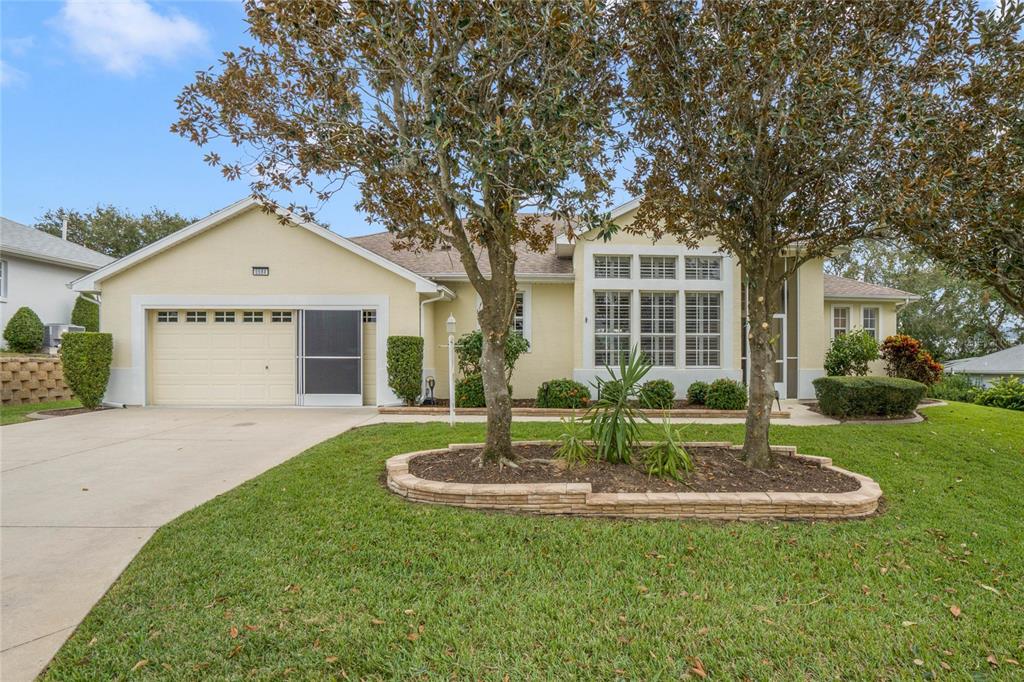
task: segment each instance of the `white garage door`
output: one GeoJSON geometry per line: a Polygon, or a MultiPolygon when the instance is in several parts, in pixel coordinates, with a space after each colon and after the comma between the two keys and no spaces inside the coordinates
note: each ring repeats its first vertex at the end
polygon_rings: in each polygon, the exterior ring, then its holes
{"type": "Polygon", "coordinates": [[[151,333],[149,374],[150,402],[157,405],[294,405],[296,393],[296,332],[294,311],[252,310],[177,310],[173,311],[151,311],[150,329],[151,333]]]}

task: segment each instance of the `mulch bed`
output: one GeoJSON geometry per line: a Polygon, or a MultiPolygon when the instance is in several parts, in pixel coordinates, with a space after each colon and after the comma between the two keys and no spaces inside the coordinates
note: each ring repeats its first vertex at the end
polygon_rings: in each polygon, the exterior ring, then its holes
{"type": "MultiPolygon", "coordinates": [[[[825,415],[821,410],[817,401],[808,401],[802,403],[811,411],[842,422],[853,421],[877,421],[882,422],[904,420],[912,418],[917,414],[916,412],[900,415],[865,415],[845,417],[837,417],[830,415],[825,415]]],[[[919,404],[928,404],[926,400],[919,404]]]]}
{"type": "Polygon", "coordinates": [[[34,414],[43,415],[49,417],[57,417],[68,416],[92,412],[96,412],[114,408],[106,407],[101,407],[91,410],[88,408],[81,407],[77,408],[68,408],[48,410],[39,411],[34,414]]]}
{"type": "Polygon", "coordinates": [[[596,461],[564,471],[555,457],[555,447],[550,445],[519,445],[513,447],[519,469],[488,464],[482,467],[472,460],[480,454],[481,449],[463,449],[419,456],[409,462],[409,472],[420,478],[437,481],[488,484],[589,482],[594,492],[814,492],[833,493],[857,490],[860,486],[857,480],[829,469],[820,468],[816,464],[785,456],[773,456],[771,466],[765,471],[752,470],[737,458],[735,451],[719,447],[688,447],[695,468],[680,482],[647,475],[637,457],[634,464],[626,465],[596,461]]]}
{"type": "MultiPolygon", "coordinates": [[[[537,408],[536,399],[512,399],[512,407],[517,408],[537,408]]],[[[675,400],[671,409],[690,409],[690,408],[703,410],[708,409],[702,405],[691,405],[685,400],[675,400]]],[[[449,399],[436,399],[434,404],[419,404],[409,407],[448,407],[449,403],[449,399]]],[[[555,410],[561,408],[551,408],[555,410]]],[[[580,408],[581,410],[587,408],[580,408]]]]}

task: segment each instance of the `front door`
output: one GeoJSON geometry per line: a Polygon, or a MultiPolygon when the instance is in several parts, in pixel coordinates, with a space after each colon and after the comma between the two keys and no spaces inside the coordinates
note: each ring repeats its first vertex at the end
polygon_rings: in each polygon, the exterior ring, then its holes
{"type": "Polygon", "coordinates": [[[300,312],[298,330],[298,401],[299,405],[322,406],[346,406],[362,404],[362,310],[304,310],[300,312]]]}

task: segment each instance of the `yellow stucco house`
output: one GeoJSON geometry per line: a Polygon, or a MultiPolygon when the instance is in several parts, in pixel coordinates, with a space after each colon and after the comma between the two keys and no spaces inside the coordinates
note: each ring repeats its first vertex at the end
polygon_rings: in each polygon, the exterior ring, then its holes
{"type": "MultiPolygon", "coordinates": [[[[454,251],[413,252],[396,250],[387,232],[346,239],[320,226],[292,218],[285,225],[247,198],[73,282],[72,289],[101,297],[101,330],[113,334],[114,355],[107,401],[135,405],[384,405],[398,402],[386,383],[385,350],[389,335],[419,335],[425,339],[424,376],[436,377],[435,395],[447,396],[446,319],[454,315],[458,335],[476,328],[477,297],[454,251]]],[[[588,384],[634,345],[640,345],[655,365],[649,376],[671,380],[680,395],[693,380],[744,379],[743,280],[734,259],[709,241],[695,249],[621,232],[610,241],[558,236],[543,254],[523,249],[517,265],[519,292],[514,327],[530,341],[531,350],[519,360],[513,379],[514,397],[534,397],[542,381],[568,376],[588,384]]],[[[864,327],[880,339],[896,332],[897,309],[917,296],[906,292],[824,274],[822,259],[806,262],[786,285],[776,320],[777,338],[776,386],[781,397],[813,397],[812,380],[823,375],[823,354],[834,335],[864,327]]],[[[615,208],[611,217],[625,227],[634,217],[637,201],[615,208]]]]}

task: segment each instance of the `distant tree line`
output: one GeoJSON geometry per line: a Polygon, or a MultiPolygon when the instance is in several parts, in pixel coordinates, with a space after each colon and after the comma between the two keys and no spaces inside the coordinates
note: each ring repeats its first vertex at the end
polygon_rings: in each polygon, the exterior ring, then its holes
{"type": "Polygon", "coordinates": [[[82,212],[61,207],[47,211],[35,221],[35,227],[54,236],[61,236],[63,221],[67,219],[69,241],[118,259],[192,223],[195,219],[153,207],[145,213],[137,215],[128,210],[109,205],[97,205],[94,210],[82,212]]]}

